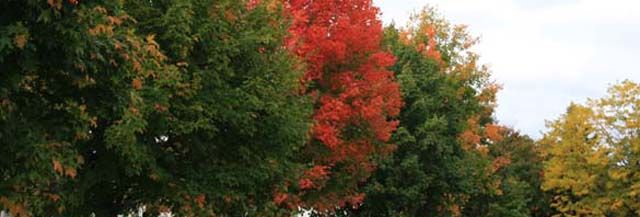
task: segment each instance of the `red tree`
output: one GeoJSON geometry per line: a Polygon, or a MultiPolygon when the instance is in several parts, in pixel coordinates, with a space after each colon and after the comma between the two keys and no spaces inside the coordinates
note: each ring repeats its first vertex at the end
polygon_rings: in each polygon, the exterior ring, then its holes
{"type": "Polygon", "coordinates": [[[399,86],[395,81],[393,72],[386,70],[396,61],[393,55],[381,49],[382,25],[377,18],[378,10],[370,0],[290,0],[285,2],[287,11],[293,19],[290,29],[288,48],[306,63],[306,71],[302,80],[307,86],[305,93],[310,94],[316,100],[314,116],[313,138],[306,146],[307,159],[311,160],[313,166],[305,172],[296,185],[299,193],[290,195],[275,194],[275,201],[295,206],[311,207],[318,211],[330,211],[346,205],[358,206],[365,195],[358,192],[358,185],[367,179],[374,168],[372,159],[386,155],[395,147],[387,142],[399,123],[391,118],[399,114],[402,103],[399,86]]]}

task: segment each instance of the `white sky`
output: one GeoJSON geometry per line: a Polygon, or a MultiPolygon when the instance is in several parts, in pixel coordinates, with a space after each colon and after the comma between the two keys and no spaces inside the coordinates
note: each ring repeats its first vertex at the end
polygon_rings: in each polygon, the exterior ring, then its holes
{"type": "Polygon", "coordinates": [[[481,61],[491,67],[494,79],[504,87],[498,97],[497,119],[503,124],[514,127],[536,138],[540,137],[545,128],[544,121],[554,119],[564,112],[570,102],[584,102],[588,97],[595,98],[603,96],[609,85],[626,79],[640,82],[640,0],[374,0],[374,4],[380,7],[383,21],[388,24],[393,20],[398,25],[403,25],[413,11],[427,5],[435,6],[449,20],[455,24],[467,24],[472,34],[482,39],[476,49],[481,56],[481,61]]]}

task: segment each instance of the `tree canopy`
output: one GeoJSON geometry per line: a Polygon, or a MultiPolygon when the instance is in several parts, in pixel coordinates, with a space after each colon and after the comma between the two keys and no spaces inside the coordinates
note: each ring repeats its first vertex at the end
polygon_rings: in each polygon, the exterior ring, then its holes
{"type": "Polygon", "coordinates": [[[638,170],[640,145],[638,131],[640,120],[640,114],[637,109],[640,104],[640,85],[630,81],[625,81],[611,87],[608,92],[608,96],[598,99],[591,99],[585,104],[571,104],[564,115],[548,124],[550,131],[546,133],[541,143],[545,148],[545,158],[543,189],[554,194],[553,200],[551,205],[564,215],[573,216],[629,216],[640,215],[640,204],[637,199],[640,187],[638,180],[639,175],[638,170]]]}
{"type": "Polygon", "coordinates": [[[6,0],[0,2],[0,211],[18,217],[41,216],[113,216],[144,210],[146,217],[170,212],[176,216],[564,216],[640,216],[640,136],[640,85],[628,80],[611,86],[606,97],[571,104],[563,115],[549,122],[543,138],[536,140],[499,122],[495,116],[499,86],[473,49],[480,42],[462,25],[452,24],[431,6],[417,12],[407,26],[383,26],[373,0],[156,0],[150,1],[64,0],[6,0]]]}

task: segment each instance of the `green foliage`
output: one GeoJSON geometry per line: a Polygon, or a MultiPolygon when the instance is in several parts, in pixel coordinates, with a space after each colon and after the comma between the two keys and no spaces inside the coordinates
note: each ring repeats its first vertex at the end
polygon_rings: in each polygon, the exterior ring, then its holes
{"type": "Polygon", "coordinates": [[[367,197],[361,209],[347,211],[350,216],[549,216],[548,196],[540,191],[542,163],[533,140],[512,130],[496,125],[492,117],[495,104],[495,93],[500,88],[489,80],[489,72],[486,67],[476,65],[478,56],[468,50],[478,41],[468,35],[464,27],[451,25],[429,7],[414,17],[414,22],[405,29],[398,30],[391,25],[385,32],[385,43],[399,59],[393,69],[396,73],[402,89],[405,106],[400,115],[400,125],[392,140],[398,147],[390,159],[381,161],[375,175],[367,184],[367,197]]]}
{"type": "Polygon", "coordinates": [[[550,195],[543,193],[540,188],[542,181],[541,173],[542,169],[542,160],[538,152],[538,147],[534,141],[529,137],[511,129],[505,129],[502,136],[503,138],[489,146],[490,151],[489,155],[493,160],[493,166],[496,171],[493,175],[494,179],[498,181],[497,193],[490,195],[483,195],[483,198],[471,198],[468,205],[467,215],[496,216],[550,216],[551,211],[549,205],[550,195]],[[497,166],[500,161],[505,162],[501,166],[497,166]]]}
{"type": "Polygon", "coordinates": [[[279,212],[272,202],[272,191],[283,183],[284,178],[295,176],[301,165],[293,163],[296,152],[307,139],[311,106],[307,99],[298,95],[300,71],[295,61],[282,47],[286,26],[278,12],[269,12],[265,4],[248,11],[243,1],[194,0],[190,1],[118,1],[31,1],[2,1],[0,8],[0,120],[0,205],[17,215],[84,216],[94,213],[98,216],[112,216],[144,205],[154,213],[170,208],[176,213],[187,215],[254,215],[279,212]]]}
{"type": "MultiPolygon", "coordinates": [[[[111,165],[120,165],[121,171],[131,175],[141,173],[153,159],[146,147],[140,145],[138,136],[148,124],[147,119],[155,115],[152,104],[167,104],[170,97],[168,88],[177,82],[175,69],[164,65],[165,57],[159,52],[153,39],[141,37],[135,34],[134,21],[129,19],[119,3],[98,1],[75,5],[68,2],[16,1],[5,1],[0,3],[3,47],[0,52],[1,72],[0,98],[2,102],[2,117],[0,121],[0,154],[4,155],[0,163],[2,177],[0,195],[4,201],[2,206],[11,210],[28,210],[35,215],[53,214],[83,207],[84,200],[82,196],[91,184],[84,177],[96,176],[91,172],[102,173],[99,169],[85,170],[81,168],[100,168],[99,160],[111,165]],[[145,82],[143,87],[136,84],[145,82]]],[[[27,215],[28,211],[18,212],[27,215]]]]}
{"type": "Polygon", "coordinates": [[[490,70],[478,63],[478,55],[469,50],[478,42],[460,25],[452,25],[429,7],[424,10],[405,28],[386,27],[381,45],[397,57],[391,73],[385,67],[394,63],[392,55],[380,51],[378,21],[369,22],[377,13],[368,0],[320,3],[271,0],[156,0],[150,1],[6,0],[0,2],[0,200],[0,210],[7,210],[15,216],[113,216],[145,207],[151,216],[169,210],[180,216],[293,216],[299,207],[313,207],[311,215],[368,216],[640,216],[640,135],[640,85],[627,80],[610,88],[608,97],[570,106],[564,115],[548,124],[549,132],[538,142],[509,128],[496,125],[493,115],[499,86],[490,80],[490,70]],[[306,15],[334,17],[325,11],[338,6],[344,11],[351,25],[308,21],[306,15]],[[395,115],[404,101],[397,130],[386,143],[395,127],[395,115]],[[360,73],[344,69],[365,64],[360,73]],[[329,100],[344,93],[355,94],[338,100],[329,100]],[[369,10],[351,10],[356,2],[369,10]],[[395,80],[399,82],[403,99],[399,100],[395,80]],[[345,41],[326,41],[326,34],[345,41]]]}
{"type": "MultiPolygon", "coordinates": [[[[449,38],[445,35],[463,34],[463,29],[452,28],[443,20],[432,17],[432,11],[426,10],[416,21],[415,26],[405,30],[397,30],[392,26],[386,29],[385,42],[397,57],[397,63],[393,68],[401,85],[405,106],[400,115],[400,127],[392,139],[398,147],[390,159],[381,162],[373,178],[368,185],[367,197],[362,208],[353,213],[362,216],[376,216],[380,215],[391,216],[441,216],[456,215],[466,196],[474,192],[481,180],[475,179],[489,162],[478,154],[465,150],[459,136],[469,128],[468,120],[482,114],[487,108],[479,97],[483,89],[490,85],[485,80],[486,72],[472,61],[461,56],[458,63],[449,59],[438,59],[439,52],[422,50],[423,45],[432,40],[440,41],[439,50],[446,50],[448,46],[454,46],[450,49],[463,49],[459,38],[449,38]],[[438,28],[434,38],[413,37],[409,36],[419,36],[437,24],[438,28]],[[456,70],[464,67],[471,72],[456,70]]],[[[484,118],[483,123],[491,119],[484,118]]]]}

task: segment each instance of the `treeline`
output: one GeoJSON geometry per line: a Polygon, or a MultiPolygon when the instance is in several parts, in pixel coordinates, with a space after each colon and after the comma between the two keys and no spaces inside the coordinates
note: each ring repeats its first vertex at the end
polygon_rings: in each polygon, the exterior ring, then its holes
{"type": "Polygon", "coordinates": [[[538,143],[512,129],[499,125],[493,116],[499,86],[491,80],[488,68],[480,64],[472,48],[478,41],[461,25],[452,25],[429,7],[418,13],[406,27],[382,26],[371,0],[154,0],[150,1],[64,0],[8,0],[0,2],[0,208],[16,216],[114,216],[144,209],[149,216],[170,212],[178,216],[331,216],[550,216],[558,213],[576,216],[632,216],[638,213],[637,151],[636,137],[640,88],[629,82],[612,89],[612,97],[592,103],[593,107],[573,105],[565,116],[550,125],[551,131],[538,143]]]}

